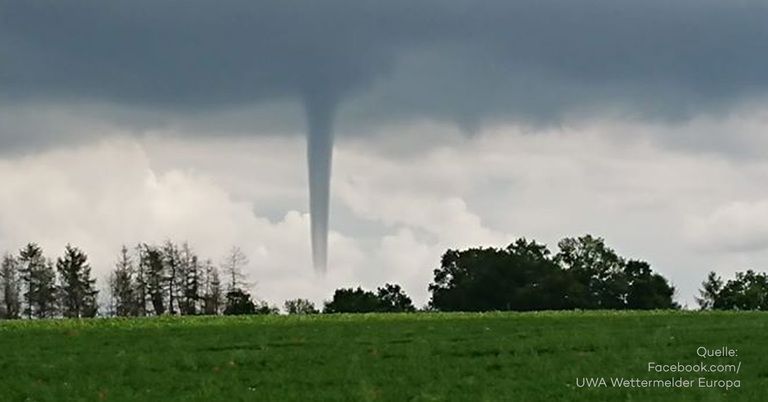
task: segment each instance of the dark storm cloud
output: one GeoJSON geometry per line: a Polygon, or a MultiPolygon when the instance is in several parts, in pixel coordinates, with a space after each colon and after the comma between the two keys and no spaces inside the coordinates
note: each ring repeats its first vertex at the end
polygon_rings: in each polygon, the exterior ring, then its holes
{"type": "Polygon", "coordinates": [[[93,101],[183,114],[261,102],[300,98],[310,93],[343,101],[355,95],[361,100],[354,108],[362,120],[431,117],[450,119],[472,126],[486,119],[551,120],[572,112],[599,113],[604,110],[627,109],[643,115],[674,118],[708,110],[717,110],[764,93],[768,85],[768,9],[765,2],[722,0],[672,1],[587,0],[459,1],[332,1],[197,1],[193,0],[69,1],[0,0],[0,95],[5,103],[93,101]]]}
{"type": "Polygon", "coordinates": [[[295,3],[285,6],[281,2],[224,1],[139,1],[120,2],[78,1],[3,1],[0,30],[3,68],[1,82],[5,96],[14,99],[57,98],[62,99],[77,98],[104,99],[133,104],[179,108],[217,107],[289,96],[302,92],[342,93],[360,85],[375,73],[386,50],[384,42],[391,36],[365,27],[366,21],[359,8],[346,5],[348,17],[333,18],[335,13],[316,2],[295,3]]]}
{"type": "MultiPolygon", "coordinates": [[[[468,132],[490,123],[559,124],[570,119],[623,117],[678,122],[697,115],[724,114],[745,103],[763,100],[768,86],[768,2],[753,0],[165,0],[0,0],[0,153],[78,141],[114,124],[138,131],[172,125],[175,133],[296,132],[296,120],[307,125],[313,259],[316,269],[324,271],[334,131],[360,133],[375,125],[429,119],[453,122],[468,132]]],[[[705,140],[723,149],[713,137],[705,140]]]]}

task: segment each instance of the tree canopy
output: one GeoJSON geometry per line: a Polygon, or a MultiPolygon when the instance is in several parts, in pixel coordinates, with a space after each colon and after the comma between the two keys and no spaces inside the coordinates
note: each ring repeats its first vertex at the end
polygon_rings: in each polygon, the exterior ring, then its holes
{"type": "Polygon", "coordinates": [[[587,235],[577,238],[566,238],[559,242],[559,252],[553,256],[546,246],[523,238],[517,240],[505,248],[472,248],[465,250],[449,250],[442,256],[440,268],[434,270],[434,279],[428,288],[431,293],[430,307],[442,311],[543,310],[566,309],[657,309],[678,307],[673,301],[674,288],[660,275],[653,273],[648,263],[635,260],[627,260],[605,245],[603,239],[587,235]]]}
{"type": "Polygon", "coordinates": [[[713,272],[709,273],[707,279],[703,282],[700,297],[696,299],[702,309],[731,310],[768,310],[768,274],[751,270],[744,272],[737,272],[734,278],[725,282],[713,272]]]}
{"type": "Polygon", "coordinates": [[[401,288],[398,284],[386,284],[382,287],[378,288],[376,293],[362,289],[361,287],[354,288],[344,288],[336,290],[331,301],[326,302],[324,308],[324,313],[359,313],[382,312],[411,312],[416,311],[411,300],[401,288]]]}

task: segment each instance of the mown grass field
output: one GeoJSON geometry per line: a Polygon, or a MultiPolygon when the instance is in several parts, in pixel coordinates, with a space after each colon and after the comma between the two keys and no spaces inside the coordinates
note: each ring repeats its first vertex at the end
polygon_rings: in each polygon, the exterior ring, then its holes
{"type": "MultiPolygon", "coordinates": [[[[127,400],[168,401],[347,400],[429,401],[452,400],[549,401],[557,400],[706,401],[729,400],[762,401],[768,393],[768,313],[622,312],[556,312],[534,313],[448,314],[218,317],[29,321],[0,322],[0,401],[116,401],[127,400]],[[739,374],[708,374],[708,378],[739,379],[741,388],[629,389],[576,387],[578,377],[672,378],[682,376],[676,373],[647,373],[648,361],[694,363],[703,360],[695,355],[698,346],[714,347],[727,346],[737,349],[738,357],[707,359],[707,363],[742,363],[739,374]]],[[[698,378],[698,374],[683,374],[687,378],[698,378]]]]}

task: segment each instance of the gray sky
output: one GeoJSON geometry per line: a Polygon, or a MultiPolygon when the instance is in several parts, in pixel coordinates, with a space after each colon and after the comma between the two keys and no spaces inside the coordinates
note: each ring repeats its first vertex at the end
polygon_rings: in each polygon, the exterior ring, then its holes
{"type": "Polygon", "coordinates": [[[38,241],[54,256],[70,241],[87,249],[99,274],[109,271],[121,243],[187,238],[203,255],[220,260],[231,245],[240,245],[250,257],[250,275],[258,295],[277,303],[288,297],[324,298],[339,285],[379,286],[385,281],[399,282],[423,304],[427,284],[444,248],[504,244],[521,235],[554,245],[559,238],[589,233],[602,236],[624,256],[645,259],[677,285],[681,302],[689,302],[709,269],[726,274],[747,268],[764,269],[768,252],[768,191],[762,189],[768,174],[766,93],[768,89],[768,2],[711,0],[686,1],[558,0],[540,1],[173,1],[0,1],[0,247],[13,251],[27,241],[38,241]],[[310,267],[303,103],[308,97],[336,105],[337,137],[332,190],[329,276],[316,278],[310,267]]]}

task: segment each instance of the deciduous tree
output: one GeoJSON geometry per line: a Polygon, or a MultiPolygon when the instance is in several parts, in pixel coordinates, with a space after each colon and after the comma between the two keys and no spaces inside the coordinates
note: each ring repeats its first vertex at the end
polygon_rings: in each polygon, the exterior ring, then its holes
{"type": "Polygon", "coordinates": [[[222,271],[226,277],[227,283],[227,291],[230,292],[237,289],[248,287],[248,285],[245,280],[245,275],[243,271],[248,263],[248,259],[244,252],[240,248],[235,246],[231,249],[221,265],[222,271]]]}
{"type": "Polygon", "coordinates": [[[384,286],[377,289],[377,297],[379,300],[379,311],[386,312],[414,312],[415,310],[412,301],[398,284],[385,284],[384,286]]]}
{"type": "Polygon", "coordinates": [[[324,308],[324,313],[364,313],[380,311],[381,305],[380,301],[376,295],[372,292],[364,290],[360,287],[355,289],[349,288],[336,290],[331,301],[326,302],[324,308]]]}
{"type": "Polygon", "coordinates": [[[284,303],[284,309],[287,314],[296,315],[316,314],[319,313],[314,304],[314,303],[307,299],[297,298],[299,299],[286,300],[284,303]]]}
{"type": "Polygon", "coordinates": [[[235,289],[228,292],[226,296],[226,306],[224,312],[225,315],[239,315],[256,314],[256,307],[251,298],[250,294],[241,289],[235,289]]]}

